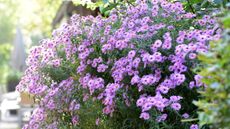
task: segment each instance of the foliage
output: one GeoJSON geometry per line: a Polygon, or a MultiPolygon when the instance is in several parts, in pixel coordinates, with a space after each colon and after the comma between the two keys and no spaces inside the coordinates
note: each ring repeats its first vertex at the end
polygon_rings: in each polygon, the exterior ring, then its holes
{"type": "Polygon", "coordinates": [[[10,0],[4,1],[6,0],[0,0],[0,16],[1,20],[0,25],[0,32],[1,30],[0,37],[0,44],[7,43],[8,43],[12,42],[13,36],[13,28],[15,24],[15,16],[14,12],[15,12],[17,8],[16,3],[15,3],[10,0]],[[12,9],[10,10],[8,10],[8,8],[10,5],[12,9]],[[6,10],[8,11],[5,11],[6,10]]]}
{"type": "Polygon", "coordinates": [[[85,6],[90,9],[93,10],[97,9],[95,8],[99,8],[99,9],[101,13],[102,14],[106,16],[108,16],[110,12],[112,9],[116,9],[121,6],[130,5],[131,5],[136,1],[134,0],[97,0],[93,1],[83,0],[75,0],[77,1],[73,1],[76,6],[80,5],[85,6]]]}
{"type": "MultiPolygon", "coordinates": [[[[32,31],[33,33],[34,34],[31,36],[35,35],[40,32],[43,37],[51,36],[52,29],[54,29],[51,25],[56,14],[60,6],[63,1],[61,0],[53,1],[55,0],[31,0],[31,3],[28,3],[34,5],[33,9],[31,9],[31,11],[24,9],[25,12],[23,14],[27,13],[30,18],[25,17],[22,17],[20,18],[24,29],[30,34],[32,31]],[[24,21],[23,19],[24,18],[24,21]]],[[[27,0],[23,1],[25,2],[21,2],[21,7],[24,8],[25,6],[24,4],[29,1],[27,0]]]]}
{"type": "Polygon", "coordinates": [[[13,70],[9,71],[6,79],[7,89],[8,93],[9,92],[15,91],[15,89],[18,84],[20,80],[20,73],[15,71],[14,70],[14,73],[13,70]]]}
{"type": "Polygon", "coordinates": [[[42,38],[41,37],[49,36],[52,29],[51,24],[54,17],[58,9],[62,2],[61,0],[56,1],[50,0],[19,0],[21,1],[13,0],[0,0],[0,40],[0,72],[1,70],[0,77],[0,84],[4,86],[5,84],[6,86],[7,78],[8,74],[12,74],[9,72],[13,72],[16,73],[16,71],[11,68],[10,65],[10,59],[12,44],[14,37],[16,27],[19,27],[22,31],[25,44],[26,47],[30,46],[31,41],[32,43],[37,42],[42,38]],[[32,41],[29,40],[31,39],[32,41]]]}
{"type": "MultiPolygon", "coordinates": [[[[192,12],[199,15],[200,16],[211,13],[215,10],[216,10],[217,12],[220,7],[224,7],[228,1],[229,0],[169,0],[172,2],[176,2],[180,1],[183,5],[185,10],[188,11],[192,12]]],[[[99,8],[100,12],[105,15],[108,16],[111,10],[118,7],[128,5],[133,5],[135,2],[135,0],[93,0],[95,1],[87,0],[76,0],[74,1],[73,1],[76,6],[78,5],[82,5],[93,10],[94,10],[97,8],[99,8]]]]}
{"type": "Polygon", "coordinates": [[[10,56],[9,54],[11,50],[12,46],[9,44],[1,44],[0,47],[0,61],[1,59],[0,65],[4,65],[2,64],[9,60],[10,56]]]}
{"type": "Polygon", "coordinates": [[[211,129],[212,128],[220,128],[227,129],[227,127],[230,127],[230,109],[229,111],[230,105],[230,53],[230,29],[229,22],[230,24],[229,13],[230,15],[229,10],[226,10],[226,14],[225,15],[222,19],[222,23],[224,30],[222,37],[222,39],[218,42],[213,42],[211,45],[212,49],[209,53],[205,55],[201,55],[199,58],[206,64],[204,69],[202,69],[201,74],[206,77],[203,80],[207,86],[207,88],[202,93],[203,98],[196,102],[196,106],[197,104],[201,110],[199,114],[200,124],[202,125],[206,124],[210,124],[211,129]]]}
{"type": "Polygon", "coordinates": [[[22,30],[23,34],[24,34],[30,38],[31,37],[43,37],[52,35],[50,34],[51,30],[53,29],[51,25],[57,11],[62,2],[61,0],[56,1],[50,0],[22,0],[18,1],[12,0],[0,0],[0,16],[2,20],[1,19],[0,26],[0,30],[5,30],[0,32],[0,43],[11,43],[14,36],[14,32],[16,27],[20,27],[22,30]]]}
{"type": "Polygon", "coordinates": [[[218,11],[220,7],[224,7],[228,1],[229,0],[180,0],[184,5],[186,10],[190,11],[197,14],[201,16],[205,14],[212,13],[214,12],[212,11],[218,11]]]}
{"type": "Polygon", "coordinates": [[[199,60],[195,57],[200,53],[204,53],[208,51],[209,41],[219,39],[220,32],[216,23],[215,18],[205,15],[204,17],[195,19],[195,14],[186,12],[180,2],[176,2],[172,3],[165,0],[160,1],[156,0],[138,0],[132,5],[122,6],[112,10],[108,18],[87,16],[89,17],[72,16],[70,24],[65,24],[53,32],[53,37],[50,39],[42,40],[40,46],[34,47],[31,50],[27,60],[28,67],[17,88],[21,92],[26,91],[35,96],[40,108],[35,110],[30,121],[24,128],[31,128],[35,129],[42,128],[98,128],[113,129],[117,128],[132,129],[137,129],[184,128],[198,129],[196,114],[197,107],[191,101],[196,100],[200,97],[196,90],[203,87],[202,78],[196,71],[191,70],[199,64],[199,60]]]}
{"type": "Polygon", "coordinates": [[[0,44],[0,61],[1,59],[0,64],[0,72],[1,70],[0,79],[1,77],[0,82],[0,84],[5,84],[6,79],[7,75],[7,73],[9,70],[8,65],[10,64],[8,64],[10,57],[10,53],[12,46],[9,44],[0,44]]]}
{"type": "Polygon", "coordinates": [[[20,75],[20,73],[12,73],[8,74],[7,78],[7,82],[10,82],[19,81],[20,75]]]}

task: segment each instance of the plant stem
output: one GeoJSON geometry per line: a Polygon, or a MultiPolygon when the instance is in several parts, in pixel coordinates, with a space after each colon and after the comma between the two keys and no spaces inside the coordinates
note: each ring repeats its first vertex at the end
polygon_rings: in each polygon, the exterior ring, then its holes
{"type": "Polygon", "coordinates": [[[190,2],[190,0],[187,0],[189,7],[194,14],[195,14],[195,11],[192,6],[190,2]]]}
{"type": "Polygon", "coordinates": [[[180,121],[182,122],[187,122],[198,121],[200,119],[197,118],[193,118],[195,119],[184,119],[180,121]]]}

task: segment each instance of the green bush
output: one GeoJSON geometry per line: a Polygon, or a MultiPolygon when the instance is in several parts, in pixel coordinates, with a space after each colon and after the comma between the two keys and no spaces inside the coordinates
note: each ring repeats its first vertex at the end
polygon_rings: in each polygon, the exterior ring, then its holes
{"type": "Polygon", "coordinates": [[[18,72],[14,71],[15,72],[10,72],[7,77],[6,80],[7,91],[10,92],[15,91],[15,88],[16,86],[19,82],[20,78],[20,74],[18,72]]]}
{"type": "Polygon", "coordinates": [[[212,49],[211,53],[210,51],[207,55],[201,55],[200,58],[205,64],[206,68],[201,71],[201,74],[205,76],[206,77],[202,80],[206,83],[207,87],[205,91],[200,93],[203,95],[203,98],[195,103],[201,110],[199,113],[200,124],[202,125],[206,124],[210,125],[211,128],[220,129],[218,128],[227,129],[230,127],[230,24],[229,26],[230,20],[230,15],[229,10],[226,10],[227,13],[225,15],[222,19],[222,25],[224,29],[223,31],[223,35],[222,39],[218,42],[213,42],[211,45],[212,49]]]}

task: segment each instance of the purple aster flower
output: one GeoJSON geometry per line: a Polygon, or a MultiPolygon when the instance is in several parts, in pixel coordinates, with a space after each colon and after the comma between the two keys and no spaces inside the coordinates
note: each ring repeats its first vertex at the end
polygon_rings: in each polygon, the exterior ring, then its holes
{"type": "Polygon", "coordinates": [[[178,103],[173,103],[172,105],[171,103],[171,108],[172,108],[177,111],[181,109],[181,105],[178,103]]]}
{"type": "Polygon", "coordinates": [[[192,124],[190,127],[190,129],[199,129],[199,126],[196,124],[192,124]]]}
{"type": "Polygon", "coordinates": [[[162,43],[162,41],[160,40],[156,40],[153,45],[158,48],[159,47],[161,47],[162,43]]]}
{"type": "Polygon", "coordinates": [[[195,82],[193,81],[192,80],[189,84],[189,88],[193,89],[191,88],[195,87],[195,82]]]}
{"type": "Polygon", "coordinates": [[[84,45],[79,45],[78,50],[79,51],[81,52],[85,50],[84,49],[87,47],[84,45]]]}
{"type": "Polygon", "coordinates": [[[95,122],[96,125],[99,125],[100,121],[100,118],[97,118],[95,122]]]}
{"type": "Polygon", "coordinates": [[[72,119],[72,123],[75,125],[79,124],[79,117],[77,116],[73,116],[72,119]]]}
{"type": "Polygon", "coordinates": [[[157,117],[156,120],[158,122],[160,122],[165,121],[168,115],[166,114],[162,114],[162,115],[157,117]]]}
{"type": "Polygon", "coordinates": [[[173,30],[175,28],[173,27],[175,26],[171,25],[166,28],[169,30],[173,30]]]}
{"type": "Polygon", "coordinates": [[[100,64],[99,66],[98,64],[97,71],[98,72],[105,72],[105,71],[108,67],[108,66],[104,64],[100,64]]]}
{"type": "Polygon", "coordinates": [[[132,63],[133,67],[136,68],[138,67],[140,62],[141,62],[141,59],[139,58],[135,58],[132,63]]]}
{"type": "Polygon", "coordinates": [[[143,98],[139,98],[136,103],[137,106],[143,106],[143,105],[145,101],[146,100],[142,97],[143,98]]]}
{"type": "Polygon", "coordinates": [[[204,78],[200,75],[195,75],[194,79],[195,79],[196,86],[199,87],[203,85],[202,78],[204,78]]]}
{"type": "Polygon", "coordinates": [[[140,118],[143,118],[144,120],[148,120],[150,117],[149,113],[145,112],[143,112],[142,114],[141,112],[140,118]]]}
{"type": "Polygon", "coordinates": [[[135,57],[136,52],[133,50],[128,53],[128,57],[131,58],[135,57]]]}
{"type": "Polygon", "coordinates": [[[132,85],[136,84],[140,82],[140,77],[137,75],[136,75],[132,77],[131,81],[131,85],[132,85]]]}
{"type": "Polygon", "coordinates": [[[189,114],[187,113],[185,113],[181,116],[186,119],[189,118],[189,114]]]}
{"type": "Polygon", "coordinates": [[[171,102],[177,102],[183,98],[180,96],[171,96],[170,99],[171,102]]]}
{"type": "Polygon", "coordinates": [[[169,90],[169,88],[165,86],[162,86],[158,87],[158,90],[163,94],[167,94],[169,90]]]}
{"type": "Polygon", "coordinates": [[[149,110],[152,108],[152,104],[150,103],[145,103],[142,107],[142,112],[148,111],[149,110]]]}
{"type": "Polygon", "coordinates": [[[148,58],[149,63],[150,62],[154,62],[155,60],[155,56],[153,55],[149,55],[148,58]]]}

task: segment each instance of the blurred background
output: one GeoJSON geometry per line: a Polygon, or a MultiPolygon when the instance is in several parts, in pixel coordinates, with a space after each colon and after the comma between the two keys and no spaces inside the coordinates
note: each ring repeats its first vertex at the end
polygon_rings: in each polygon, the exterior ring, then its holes
{"type": "Polygon", "coordinates": [[[34,108],[33,103],[32,97],[26,94],[20,94],[14,90],[19,81],[26,67],[25,61],[28,54],[29,48],[35,45],[38,45],[40,40],[46,38],[51,38],[52,30],[54,29],[64,22],[68,22],[69,17],[74,13],[77,13],[81,15],[97,15],[97,10],[93,11],[82,6],[73,1],[53,0],[0,0],[0,129],[16,129],[21,127],[24,123],[28,121],[32,110],[34,108]]]}

